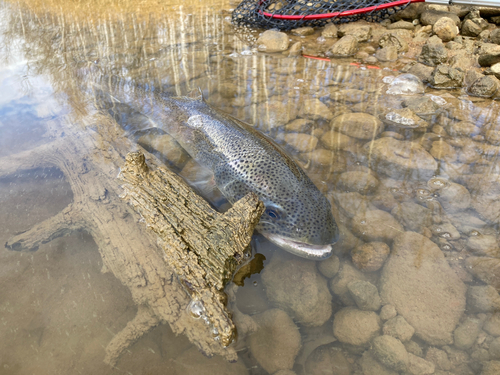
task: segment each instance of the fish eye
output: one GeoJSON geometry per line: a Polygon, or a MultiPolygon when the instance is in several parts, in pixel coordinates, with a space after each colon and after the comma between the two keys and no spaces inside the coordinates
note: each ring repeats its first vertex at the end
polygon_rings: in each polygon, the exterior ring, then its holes
{"type": "Polygon", "coordinates": [[[265,214],[273,219],[279,219],[280,217],[280,215],[278,211],[274,209],[268,208],[265,210],[265,214]]]}

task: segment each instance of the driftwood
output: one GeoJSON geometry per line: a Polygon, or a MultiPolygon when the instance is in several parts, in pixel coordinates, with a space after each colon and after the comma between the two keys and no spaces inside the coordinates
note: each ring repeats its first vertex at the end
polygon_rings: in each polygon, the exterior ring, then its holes
{"type": "MultiPolygon", "coordinates": [[[[192,193],[182,181],[162,167],[150,173],[139,154],[131,154],[120,174],[125,182],[123,191],[116,177],[127,153],[137,147],[124,137],[121,129],[109,116],[97,114],[89,117],[92,123],[83,123],[65,118],[48,122],[47,138],[51,141],[32,150],[0,158],[0,176],[12,175],[15,171],[56,166],[62,171],[70,184],[74,195],[73,202],[59,214],[10,239],[6,244],[7,248],[20,251],[31,251],[59,236],[68,235],[75,231],[87,231],[94,237],[103,261],[103,271],[110,271],[129,289],[138,308],[136,317],[112,339],[106,349],[105,362],[114,365],[122,352],[143,334],[158,324],[168,322],[175,333],[183,333],[206,355],[220,355],[231,361],[237,360],[237,355],[234,346],[225,346],[230,342],[234,332],[234,326],[223,303],[222,286],[243,256],[255,223],[264,208],[255,196],[247,196],[223,216],[208,208],[206,202],[192,193]],[[142,216],[123,200],[119,198],[120,194],[134,205],[142,216]],[[169,207],[176,212],[176,217],[167,213],[169,207]],[[140,222],[145,220],[153,232],[140,222]],[[203,318],[194,320],[193,313],[203,318]],[[160,199],[158,193],[165,193],[165,197],[160,199]]],[[[149,160],[154,166],[155,160],[152,155],[149,160]]]]}

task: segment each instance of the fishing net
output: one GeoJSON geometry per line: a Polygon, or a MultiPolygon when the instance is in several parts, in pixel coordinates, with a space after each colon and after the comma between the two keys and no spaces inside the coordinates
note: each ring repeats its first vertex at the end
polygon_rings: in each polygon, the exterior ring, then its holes
{"type": "Polygon", "coordinates": [[[232,21],[234,25],[268,29],[275,28],[286,30],[306,26],[323,26],[329,22],[338,23],[349,22],[362,19],[372,22],[379,22],[406,7],[412,0],[313,0],[243,0],[234,11],[232,15],[232,21]]]}

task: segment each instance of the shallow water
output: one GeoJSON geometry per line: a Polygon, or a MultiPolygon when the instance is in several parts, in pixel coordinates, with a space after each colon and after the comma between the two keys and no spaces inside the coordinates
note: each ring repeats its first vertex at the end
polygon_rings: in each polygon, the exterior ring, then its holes
{"type": "MultiPolygon", "coordinates": [[[[342,236],[331,259],[322,264],[293,257],[255,234],[252,244],[257,261],[263,261],[264,271],[259,266],[236,292],[236,305],[241,313],[252,316],[271,333],[241,334],[235,346],[240,358],[236,364],[203,356],[183,334],[176,336],[166,323],[145,334],[111,367],[103,362],[106,345],[138,312],[130,291],[111,273],[102,273],[103,261],[98,249],[107,241],[96,243],[93,235],[103,228],[89,228],[42,242],[36,252],[0,251],[0,374],[189,374],[193,373],[273,374],[280,354],[266,345],[287,347],[284,357],[295,351],[286,367],[300,374],[338,366],[338,374],[363,373],[361,358],[371,338],[349,343],[349,324],[339,324],[346,306],[356,306],[354,280],[376,285],[384,306],[391,304],[417,330],[412,339],[403,340],[408,351],[430,360],[434,351],[449,356],[451,373],[480,373],[483,360],[495,359],[487,351],[500,332],[495,330],[500,304],[493,296],[480,307],[464,294],[488,285],[500,290],[498,233],[500,181],[498,102],[469,96],[458,90],[417,89],[413,96],[404,95],[412,83],[393,89],[404,63],[368,68],[344,59],[329,61],[260,53],[246,43],[253,35],[238,35],[228,22],[230,4],[223,0],[171,2],[103,1],[62,2],[54,1],[5,2],[0,5],[0,147],[0,244],[50,218],[82,198],[79,192],[90,171],[87,164],[100,166],[90,196],[102,209],[121,192],[99,188],[99,177],[116,176],[128,147],[126,142],[92,135],[104,129],[94,124],[101,118],[100,89],[110,86],[123,102],[115,118],[133,127],[145,127],[158,109],[149,93],[160,90],[181,96],[199,88],[209,103],[258,128],[281,144],[298,162],[333,205],[342,236]],[[96,145],[66,164],[55,155],[32,154],[33,161],[21,157],[52,143],[75,144],[88,138],[96,145]],[[359,250],[364,243],[386,243],[392,251],[383,268],[371,269],[359,250]],[[426,102],[419,118],[409,118],[402,109],[420,101],[426,102]],[[363,118],[352,116],[349,129],[331,119],[363,113],[363,118]],[[406,230],[420,234],[416,237],[393,240],[406,230]],[[462,331],[476,337],[470,345],[459,338],[462,331]],[[333,350],[329,355],[311,351],[323,345],[333,350]],[[407,246],[412,264],[400,263],[407,246]],[[410,310],[426,310],[430,311],[414,318],[410,310]],[[436,338],[428,331],[445,326],[436,338]],[[408,266],[412,277],[397,274],[408,266]],[[467,323],[485,328],[466,330],[467,323]],[[291,330],[301,335],[286,336],[291,330]]],[[[172,143],[158,143],[156,135],[145,135],[138,142],[194,184],[207,176],[172,143]]],[[[376,332],[389,332],[379,308],[366,308],[376,332]]],[[[216,191],[209,191],[206,197],[222,209],[228,208],[216,191]]],[[[316,45],[319,32],[302,40],[307,47],[316,45]]]]}

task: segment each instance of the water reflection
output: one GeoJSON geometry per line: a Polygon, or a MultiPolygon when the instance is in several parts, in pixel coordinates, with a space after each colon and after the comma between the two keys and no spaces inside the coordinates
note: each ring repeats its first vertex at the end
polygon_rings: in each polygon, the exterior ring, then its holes
{"type": "MultiPolygon", "coordinates": [[[[183,336],[173,336],[195,322],[155,328],[123,355],[113,370],[102,362],[109,340],[136,316],[142,280],[138,279],[134,288],[124,288],[112,274],[100,274],[103,263],[96,247],[133,245],[154,247],[154,240],[142,229],[112,237],[115,225],[103,223],[84,228],[93,236],[77,235],[39,242],[40,250],[34,254],[2,251],[2,337],[9,337],[0,350],[8,355],[2,364],[4,373],[54,372],[111,373],[186,373],[203,371],[262,374],[285,369],[314,374],[335,366],[337,373],[371,373],[381,366],[384,371],[403,371],[404,362],[381,362],[383,348],[391,348],[426,366],[454,373],[480,373],[481,362],[494,358],[499,332],[500,249],[498,239],[500,179],[500,128],[497,102],[466,96],[464,92],[431,90],[409,96],[393,90],[398,73],[392,69],[366,69],[342,60],[332,62],[256,52],[228,25],[225,1],[163,5],[151,2],[90,1],[79,4],[53,1],[2,4],[2,43],[0,155],[3,243],[34,225],[83,202],[82,212],[112,212],[131,228],[138,223],[125,221],[131,214],[114,200],[121,191],[105,182],[114,178],[125,154],[135,147],[120,124],[120,119],[136,129],[162,118],[153,93],[159,90],[180,96],[200,87],[208,102],[259,128],[287,149],[332,202],[343,233],[334,257],[317,264],[289,256],[256,235],[253,247],[267,259],[241,288],[228,287],[236,298],[234,317],[241,335],[233,350],[239,354],[238,364],[229,365],[220,357],[207,359],[183,336]],[[103,90],[121,100],[111,118],[103,109],[100,94],[103,90]],[[39,148],[57,139],[59,152],[48,153],[39,148]],[[32,163],[15,156],[38,147],[32,163]],[[42,169],[48,161],[59,166],[63,173],[42,169]],[[77,147],[79,139],[92,139],[91,147],[77,147]],[[61,160],[57,155],[78,155],[61,160]],[[22,176],[16,170],[33,170],[22,176]]],[[[137,141],[194,183],[207,177],[167,135],[146,133],[137,141]]],[[[211,201],[223,205],[215,191],[211,201]]]]}

